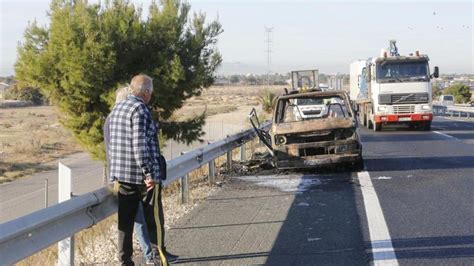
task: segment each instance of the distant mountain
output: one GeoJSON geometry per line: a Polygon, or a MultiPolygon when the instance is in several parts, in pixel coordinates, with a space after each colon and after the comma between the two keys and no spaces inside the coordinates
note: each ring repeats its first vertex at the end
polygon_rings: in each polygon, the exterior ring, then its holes
{"type": "Polygon", "coordinates": [[[265,66],[261,66],[243,63],[241,62],[223,62],[219,68],[217,70],[217,74],[220,75],[244,74],[250,74],[248,73],[257,74],[263,74],[267,72],[267,68],[265,66]]]}

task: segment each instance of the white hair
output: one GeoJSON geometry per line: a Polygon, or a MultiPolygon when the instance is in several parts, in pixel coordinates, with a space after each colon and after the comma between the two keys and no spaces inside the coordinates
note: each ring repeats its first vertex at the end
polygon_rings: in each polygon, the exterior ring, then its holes
{"type": "Polygon", "coordinates": [[[132,78],[132,79],[129,86],[129,92],[134,95],[138,95],[147,92],[151,94],[153,91],[153,83],[152,79],[148,75],[142,74],[141,74],[132,78]]]}
{"type": "Polygon", "coordinates": [[[129,93],[129,89],[128,87],[124,87],[117,90],[116,91],[116,99],[115,104],[117,104],[122,101],[126,99],[129,93]]]}

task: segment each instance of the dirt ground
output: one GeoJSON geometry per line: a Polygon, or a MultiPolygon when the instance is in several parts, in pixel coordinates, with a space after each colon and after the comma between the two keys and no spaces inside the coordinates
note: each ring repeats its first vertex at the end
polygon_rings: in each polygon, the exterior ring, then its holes
{"type": "Polygon", "coordinates": [[[19,177],[51,168],[47,163],[52,161],[65,155],[80,151],[80,147],[74,141],[70,133],[63,128],[59,123],[57,112],[54,107],[48,106],[38,106],[36,107],[6,108],[0,108],[0,183],[11,181],[19,177]]]}
{"type": "MultiPolygon", "coordinates": [[[[23,176],[53,168],[48,163],[69,154],[75,153],[83,150],[75,141],[69,132],[59,125],[58,114],[55,108],[51,106],[39,106],[37,107],[5,108],[0,108],[0,183],[11,181],[23,176]]],[[[190,118],[205,111],[207,115],[207,121],[227,121],[237,124],[247,124],[248,114],[254,106],[259,110],[258,98],[266,88],[262,86],[215,86],[203,91],[202,96],[190,98],[175,115],[183,119],[190,118]]],[[[268,89],[278,94],[283,92],[283,86],[272,86],[268,89]]]]}
{"type": "Polygon", "coordinates": [[[215,121],[221,121],[218,115],[231,113],[237,115],[239,123],[242,117],[246,118],[251,108],[247,107],[255,107],[259,106],[258,97],[267,89],[273,92],[277,95],[283,93],[285,86],[214,86],[205,90],[204,90],[201,96],[190,98],[178,113],[179,117],[188,118],[206,111],[207,116],[215,121]]]}

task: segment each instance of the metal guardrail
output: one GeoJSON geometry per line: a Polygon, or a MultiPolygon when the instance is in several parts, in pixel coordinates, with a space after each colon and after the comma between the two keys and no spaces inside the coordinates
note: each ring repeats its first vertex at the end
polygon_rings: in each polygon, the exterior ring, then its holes
{"type": "Polygon", "coordinates": [[[474,117],[474,107],[460,106],[451,106],[437,105],[433,105],[433,113],[434,115],[458,117],[468,117],[466,118],[474,117]]]}
{"type": "MultiPolygon", "coordinates": [[[[97,223],[117,212],[117,198],[113,195],[112,186],[107,186],[85,194],[7,222],[0,225],[0,256],[2,264],[10,265],[42,250],[49,246],[97,223]]],[[[234,149],[255,138],[256,134],[253,129],[249,129],[190,152],[169,161],[167,169],[168,177],[163,185],[167,186],[173,182],[186,176],[190,172],[209,162],[210,179],[211,173],[215,173],[214,159],[225,154],[229,157],[234,149]]],[[[263,123],[261,127],[267,130],[270,126],[270,122],[263,123]]]]}

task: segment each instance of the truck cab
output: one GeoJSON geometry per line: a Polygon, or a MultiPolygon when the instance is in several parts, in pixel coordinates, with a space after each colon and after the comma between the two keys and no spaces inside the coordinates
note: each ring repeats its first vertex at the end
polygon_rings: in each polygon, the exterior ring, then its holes
{"type": "Polygon", "coordinates": [[[370,58],[364,62],[360,59],[351,65],[351,99],[359,103],[360,111],[360,119],[364,125],[377,131],[381,130],[382,125],[397,123],[409,124],[412,127],[420,128],[429,131],[433,117],[432,110],[431,78],[438,77],[439,70],[435,66],[435,72],[430,76],[429,60],[428,56],[420,54],[419,51],[408,56],[399,56],[398,51],[389,55],[387,51],[382,51],[381,57],[370,58]]]}
{"type": "Polygon", "coordinates": [[[446,106],[454,106],[454,96],[452,95],[440,95],[438,99],[438,103],[441,105],[446,106]]]}

